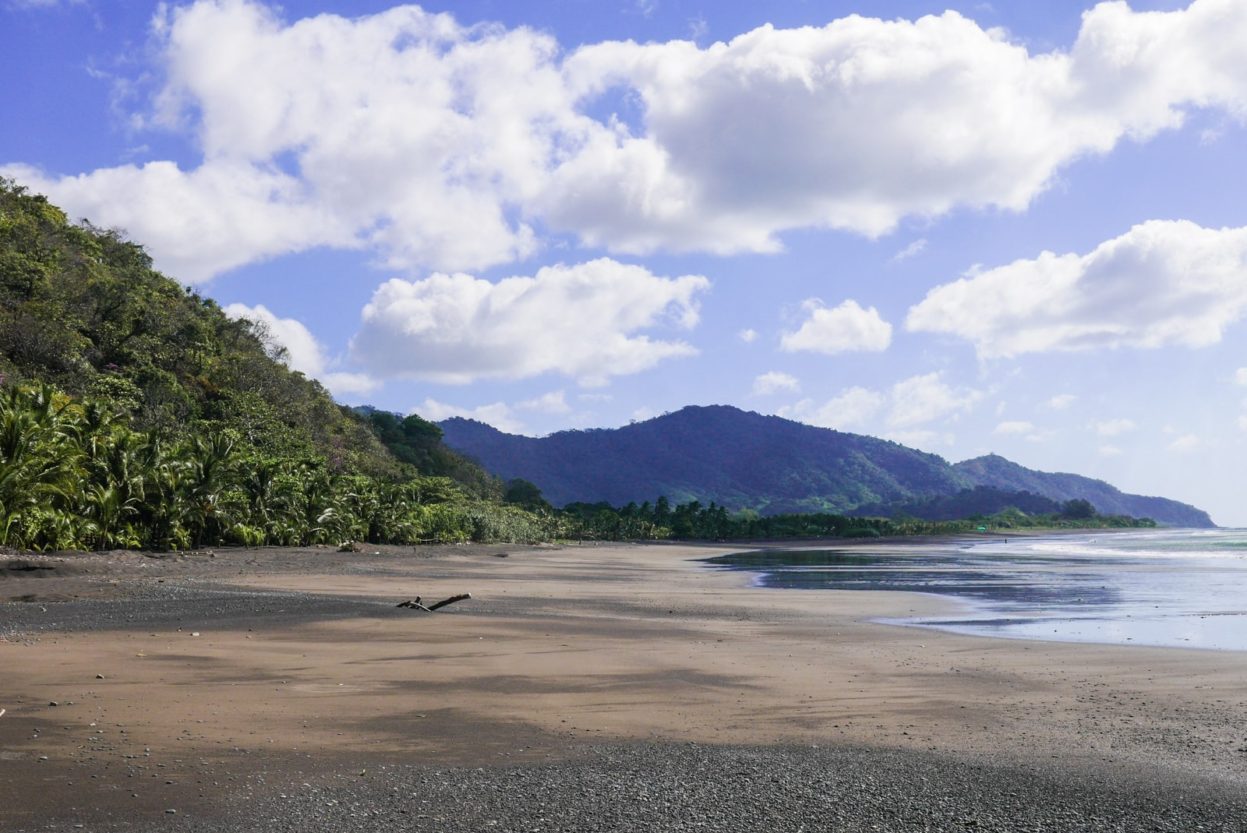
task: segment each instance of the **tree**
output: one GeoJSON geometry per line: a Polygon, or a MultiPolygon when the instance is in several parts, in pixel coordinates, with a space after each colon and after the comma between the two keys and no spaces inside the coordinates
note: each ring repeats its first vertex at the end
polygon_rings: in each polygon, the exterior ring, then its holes
{"type": "Polygon", "coordinates": [[[1096,509],[1092,503],[1085,499],[1072,499],[1063,503],[1061,514],[1063,518],[1074,520],[1088,520],[1096,517],[1097,513],[1096,509]]]}

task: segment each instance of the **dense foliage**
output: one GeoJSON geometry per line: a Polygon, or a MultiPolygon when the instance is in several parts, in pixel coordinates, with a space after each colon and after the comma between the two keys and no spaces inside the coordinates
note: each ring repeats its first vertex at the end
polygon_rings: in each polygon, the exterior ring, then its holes
{"type": "Polygon", "coordinates": [[[167,441],[155,434],[135,430],[127,417],[102,400],[76,401],[47,385],[0,388],[0,545],[34,549],[185,548],[224,544],[335,544],[355,540],[383,543],[478,540],[537,541],[551,534],[548,521],[524,510],[471,496],[449,478],[418,476],[396,481],[333,472],[323,459],[269,456],[246,442],[235,428],[223,428],[167,441]]]}
{"type": "Polygon", "coordinates": [[[671,506],[665,497],[655,501],[615,508],[607,504],[572,503],[562,510],[564,530],[579,538],[604,540],[637,539],[714,540],[775,540],[793,538],[840,538],[956,534],[980,531],[1074,528],[1148,528],[1157,526],[1151,519],[1099,515],[1087,501],[1073,500],[1061,505],[1044,503],[1046,511],[1032,514],[1011,506],[989,514],[976,514],[941,520],[929,520],[910,516],[878,517],[824,513],[798,513],[763,516],[751,511],[731,513],[714,503],[704,506],[696,501],[671,506]]]}
{"type": "Polygon", "coordinates": [[[1128,494],[1103,481],[1069,473],[1050,473],[1031,470],[993,454],[957,463],[954,468],[977,486],[1014,491],[1025,491],[1060,502],[1071,500],[1084,500],[1100,513],[1151,517],[1164,524],[1179,527],[1207,528],[1215,526],[1207,513],[1193,506],[1166,498],[1128,494]]]}
{"type": "Polygon", "coordinates": [[[116,232],[73,223],[43,198],[0,178],[0,544],[33,548],[114,547],[180,548],[224,543],[407,542],[430,540],[533,540],[548,537],[547,520],[499,501],[501,482],[442,444],[440,428],[415,417],[357,413],[338,406],[317,382],[285,367],[282,354],[259,325],[227,317],[217,305],[158,273],[144,250],[116,232]]]}
{"type": "Polygon", "coordinates": [[[69,222],[64,213],[44,199],[0,177],[0,383],[48,383],[74,397],[106,402],[129,417],[132,428],[172,442],[185,435],[233,430],[242,446],[263,456],[294,461],[320,461],[334,474],[362,474],[386,480],[403,479],[417,472],[451,476],[475,494],[488,496],[501,490],[496,480],[440,443],[440,430],[425,422],[432,434],[412,458],[388,449],[367,417],[337,405],[319,383],[285,367],[282,351],[259,324],[226,316],[218,305],[155,271],[148,253],[116,232],[69,222]]]}

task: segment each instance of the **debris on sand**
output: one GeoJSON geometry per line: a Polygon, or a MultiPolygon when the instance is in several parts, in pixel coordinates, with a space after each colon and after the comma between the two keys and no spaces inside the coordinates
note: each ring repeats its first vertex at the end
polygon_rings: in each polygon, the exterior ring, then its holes
{"type": "Polygon", "coordinates": [[[422,597],[418,596],[414,598],[398,603],[395,607],[418,609],[427,612],[433,612],[442,607],[461,601],[473,598],[469,592],[452,596],[427,606],[422,603],[422,597]]]}

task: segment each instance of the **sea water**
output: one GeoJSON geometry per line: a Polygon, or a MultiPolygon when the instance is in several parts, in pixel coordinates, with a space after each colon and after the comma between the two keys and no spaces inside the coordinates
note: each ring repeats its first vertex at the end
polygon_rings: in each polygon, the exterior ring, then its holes
{"type": "Polygon", "coordinates": [[[895,623],[997,637],[1232,650],[1247,650],[1247,530],[1161,530],[1012,538],[895,548],[758,550],[709,559],[716,567],[755,572],[758,584],[766,587],[904,591],[937,594],[959,602],[955,615],[888,620],[895,623]]]}

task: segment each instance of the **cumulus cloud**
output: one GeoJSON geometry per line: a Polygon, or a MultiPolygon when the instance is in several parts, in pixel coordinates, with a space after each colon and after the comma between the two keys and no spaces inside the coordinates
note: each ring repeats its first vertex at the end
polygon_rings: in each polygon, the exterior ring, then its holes
{"type": "Polygon", "coordinates": [[[1104,437],[1111,437],[1120,435],[1134,430],[1137,426],[1132,420],[1123,418],[1105,420],[1096,422],[1092,426],[1098,435],[1104,437]]]}
{"type": "Polygon", "coordinates": [[[882,319],[875,307],[864,309],[853,300],[847,300],[834,308],[827,308],[817,299],[809,299],[802,304],[809,316],[798,330],[784,333],[781,338],[781,349],[788,352],[807,351],[833,355],[853,351],[881,351],[886,349],[891,341],[892,326],[882,319]]]}
{"type": "Polygon", "coordinates": [[[305,182],[269,166],[246,161],[219,159],[188,172],[168,161],[101,169],[89,174],[56,178],[24,165],[0,167],[0,175],[11,177],[35,191],[47,194],[74,216],[84,217],[99,225],[122,229],[152,252],[158,268],[185,283],[200,283],[234,267],[322,245],[352,247],[358,244],[349,227],[323,205],[310,198],[305,182]]]}
{"type": "Polygon", "coordinates": [[[1005,435],[1022,435],[1034,433],[1035,427],[1032,423],[1027,421],[1005,421],[998,423],[994,430],[994,434],[1005,435]]]}
{"type": "Polygon", "coordinates": [[[537,397],[519,402],[516,406],[517,409],[549,414],[565,414],[570,412],[571,408],[566,399],[565,391],[559,390],[547,393],[537,397]]]}
{"type": "Polygon", "coordinates": [[[1235,378],[1235,383],[1241,386],[1247,386],[1247,367],[1236,369],[1234,380],[1235,378]]]}
{"type": "Polygon", "coordinates": [[[1045,404],[1050,408],[1054,410],[1065,410],[1077,400],[1076,395],[1066,393],[1054,395],[1045,404]]]}
{"type": "Polygon", "coordinates": [[[442,402],[432,398],[427,398],[412,411],[428,421],[438,422],[454,417],[460,417],[485,423],[506,433],[515,434],[523,434],[525,430],[524,424],[515,418],[511,407],[502,401],[469,408],[465,408],[442,402]]]}
{"type": "Polygon", "coordinates": [[[752,343],[756,340],[758,335],[755,329],[747,328],[738,332],[738,338],[745,343],[752,343]]]}
{"type": "Polygon", "coordinates": [[[809,398],[778,410],[777,415],[816,425],[845,430],[867,430],[887,436],[910,445],[920,437],[927,446],[944,436],[916,426],[951,420],[973,408],[983,398],[980,391],[952,386],[944,382],[939,372],[910,377],[897,382],[883,392],[860,387],[848,388],[821,406],[809,398]]]}
{"type": "Polygon", "coordinates": [[[318,380],[336,396],[368,393],[378,388],[380,383],[365,374],[334,371],[330,370],[331,363],[327,357],[324,348],[303,323],[296,319],[279,317],[263,305],[249,307],[243,304],[235,303],[223,307],[224,314],[236,319],[244,318],[257,323],[272,345],[280,349],[280,357],[291,369],[318,380]]]}
{"type": "Polygon", "coordinates": [[[391,268],[475,269],[528,256],[538,243],[518,210],[544,187],[557,134],[578,135],[580,122],[555,59],[559,49],[550,36],[527,29],[461,25],[450,16],[407,5],[353,20],[326,13],[287,24],[272,7],[245,0],[202,0],[185,6],[162,6],[153,24],[162,83],[149,110],[136,117],[146,127],[191,136],[203,153],[199,165],[185,170],[166,160],[61,178],[17,167],[3,171],[98,224],[123,227],[150,246],[160,267],[193,282],[243,263],[318,246],[365,247],[391,268]]]}
{"type": "Polygon", "coordinates": [[[928,241],[924,238],[920,238],[913,241],[900,250],[891,258],[891,262],[898,263],[915,257],[923,252],[926,248],[928,241]]]}
{"type": "Polygon", "coordinates": [[[374,374],[461,384],[481,379],[518,379],[551,372],[568,375],[589,386],[604,384],[610,377],[641,372],[668,358],[692,355],[697,351],[685,341],[656,339],[642,331],[660,328],[692,328],[698,321],[697,296],[710,285],[703,276],[659,277],[642,267],[601,259],[581,264],[544,267],[531,277],[510,277],[494,283],[465,274],[437,274],[420,281],[393,279],[381,284],[364,310],[361,330],[352,341],[351,356],[374,374]]]}
{"type": "Polygon", "coordinates": [[[1246,60],[1237,45],[1247,37],[1247,11],[1235,0],[1197,0],[1186,10],[1164,14],[1132,12],[1124,3],[1104,3],[1089,11],[1073,49],[1033,55],[998,29],[986,29],[952,11],[911,21],[847,17],[818,28],[777,29],[769,25],[702,49],[689,42],[596,44],[583,47],[566,60],[565,71],[587,98],[618,86],[636,92],[645,106],[644,130],[600,134],[556,174],[547,213],[554,222],[580,232],[587,241],[637,253],[659,248],[770,251],[779,248],[778,232],[795,227],[841,228],[873,236],[888,232],[905,216],[935,217],[959,206],[1024,209],[1061,167],[1084,154],[1108,152],[1126,135],[1140,140],[1181,124],[1187,107],[1219,107],[1241,118],[1247,107],[1246,60]]]}
{"type": "Polygon", "coordinates": [[[906,217],[933,218],[959,207],[1023,210],[1071,160],[1180,126],[1192,108],[1214,109],[1236,120],[1247,116],[1247,7],[1237,0],[1199,0],[1175,12],[1135,12],[1123,3],[1101,3],[1086,13],[1071,48],[1039,54],[952,11],[909,21],[846,17],[820,27],[760,28],[703,48],[692,41],[593,43],[565,55],[551,36],[531,29],[469,24],[409,5],[354,19],[328,13],[288,22],[272,7],[248,0],[200,0],[184,5],[162,5],[153,24],[156,66],[141,68],[158,90],[134,122],[192,140],[201,157],[189,166],[160,159],[69,176],[10,165],[0,170],[103,226],[122,226],[150,245],[159,266],[195,282],[244,263],[321,246],[365,248],[391,269],[476,270],[530,256],[543,244],[538,230],[561,232],[612,251],[777,251],[790,228],[835,228],[876,237],[906,217]],[[609,109],[620,94],[639,105],[637,118],[619,119],[609,109]]]}
{"type": "Polygon", "coordinates": [[[800,384],[797,378],[789,374],[777,371],[770,371],[756,377],[753,384],[753,395],[771,395],[783,391],[794,392],[800,389],[800,384]]]}
{"type": "Polygon", "coordinates": [[[780,416],[817,426],[841,430],[861,430],[869,428],[886,403],[886,397],[880,393],[860,387],[851,387],[830,400],[820,405],[809,399],[802,400],[793,405],[781,408],[776,412],[780,416]]]}
{"type": "Polygon", "coordinates": [[[954,387],[944,382],[940,373],[933,372],[928,374],[914,376],[896,383],[891,390],[891,408],[888,418],[889,423],[897,429],[957,416],[968,411],[982,399],[981,391],[954,387]]]}
{"type": "Polygon", "coordinates": [[[1199,448],[1202,443],[1201,439],[1197,435],[1191,434],[1184,434],[1179,436],[1170,443],[1169,449],[1178,452],[1187,452],[1199,448]]]}
{"type": "Polygon", "coordinates": [[[1209,229],[1187,221],[1148,221],[1082,255],[1045,253],[936,287],[908,313],[906,325],[909,330],[949,334],[971,341],[982,357],[1005,357],[1031,352],[1129,347],[1150,348],[1173,344],[1198,347],[1220,342],[1225,329],[1247,313],[1247,228],[1209,229]]]}

